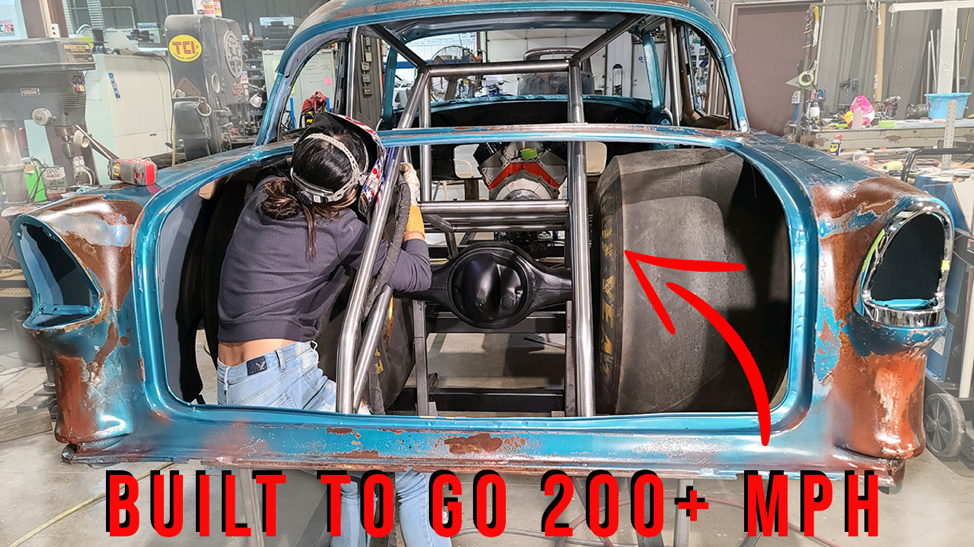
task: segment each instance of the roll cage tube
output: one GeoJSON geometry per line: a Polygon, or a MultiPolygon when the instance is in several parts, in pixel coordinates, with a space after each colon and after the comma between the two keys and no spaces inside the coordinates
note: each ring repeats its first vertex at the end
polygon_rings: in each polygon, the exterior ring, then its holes
{"type": "MultiPolygon", "coordinates": [[[[631,6],[615,5],[620,2],[609,2],[598,6],[601,10],[616,8],[621,12],[640,10],[634,17],[652,20],[662,18],[691,26],[714,45],[715,58],[724,76],[722,80],[728,99],[731,123],[738,131],[745,132],[749,130],[740,89],[731,85],[738,80],[732,57],[732,47],[723,26],[705,13],[657,4],[631,6]]],[[[326,43],[342,41],[346,46],[351,29],[341,20],[322,19],[300,27],[292,44],[285,50],[279,70],[283,77],[277,79],[268,101],[268,111],[279,114],[285,107],[287,90],[296,74],[319,47],[326,43]]],[[[267,145],[278,138],[278,126],[275,116],[271,115],[264,118],[255,146],[267,145]]],[[[428,17],[432,9],[416,8],[404,13],[381,16],[383,20],[398,21],[407,15],[413,20],[428,17]]],[[[345,94],[344,76],[340,73],[343,83],[339,87],[339,94],[345,94]]],[[[335,100],[341,110],[345,111],[344,100],[335,100]]],[[[379,24],[371,23],[366,27],[371,31],[379,24]]],[[[377,20],[379,16],[371,16],[366,19],[377,20]]],[[[402,50],[397,50],[397,56],[403,54],[402,50]]],[[[366,26],[357,26],[361,30],[366,26]]],[[[403,45],[403,50],[410,50],[403,45]]],[[[519,9],[513,8],[519,14],[519,9]]]]}
{"type": "MultiPolygon", "coordinates": [[[[568,119],[570,123],[584,123],[581,69],[583,62],[644,19],[644,15],[632,14],[565,60],[504,62],[431,67],[399,39],[380,25],[370,25],[371,30],[418,69],[418,74],[397,129],[411,128],[414,115],[418,110],[421,129],[430,127],[431,110],[430,81],[433,76],[537,72],[567,72],[569,83],[568,119]]],[[[340,337],[337,377],[338,411],[345,413],[357,412],[364,387],[365,371],[381,334],[381,317],[388,307],[393,291],[388,287],[383,287],[368,319],[365,335],[358,345],[366,297],[379,245],[391,202],[392,186],[387,180],[377,195],[361,265],[356,275],[340,337]]],[[[570,148],[568,218],[570,229],[570,257],[573,291],[570,320],[573,325],[591,325],[593,314],[591,299],[589,241],[585,146],[580,142],[572,142],[570,148]]],[[[591,416],[595,414],[593,332],[588,328],[575,328],[572,337],[572,352],[565,369],[575,370],[577,416],[591,416]]],[[[421,145],[421,204],[430,202],[432,183],[431,145],[421,145]]],[[[395,150],[385,172],[387,176],[395,176],[404,151],[400,147],[395,150]]],[[[350,55],[360,30],[356,27],[350,30],[350,55]]],[[[354,96],[354,79],[346,78],[347,98],[354,96]]],[[[350,112],[352,101],[347,101],[345,110],[350,112]]]]}
{"type": "MultiPolygon", "coordinates": [[[[368,362],[366,358],[361,358],[356,350],[365,302],[382,234],[392,200],[394,185],[385,180],[378,191],[369,224],[369,230],[359,269],[355,276],[353,287],[339,339],[337,382],[338,411],[345,413],[357,412],[358,402],[354,400],[355,362],[368,362]]],[[[399,127],[405,128],[411,126],[412,115],[420,106],[420,99],[425,95],[424,90],[429,88],[430,74],[427,69],[420,69],[417,79],[405,108],[399,127]]],[[[397,176],[404,151],[398,146],[389,157],[384,173],[388,176],[397,176]]],[[[384,314],[388,307],[392,290],[384,286],[371,312],[372,316],[384,314]]],[[[368,328],[363,342],[361,352],[373,353],[381,330],[368,328]]],[[[379,320],[370,317],[369,323],[379,320]]]]}

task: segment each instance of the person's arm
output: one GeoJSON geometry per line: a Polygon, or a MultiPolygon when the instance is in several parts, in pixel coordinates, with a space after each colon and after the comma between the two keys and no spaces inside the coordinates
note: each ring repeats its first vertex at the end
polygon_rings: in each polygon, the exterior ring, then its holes
{"type": "Polygon", "coordinates": [[[432,278],[428,246],[424,238],[416,238],[404,240],[402,251],[399,255],[396,265],[389,280],[388,285],[395,290],[405,292],[417,292],[429,289],[432,278]]]}
{"type": "MultiPolygon", "coordinates": [[[[428,247],[423,233],[419,231],[419,236],[405,237],[396,265],[387,284],[395,290],[405,292],[416,292],[428,289],[431,282],[431,271],[428,247]]],[[[351,217],[342,231],[341,237],[343,256],[343,264],[352,269],[359,269],[368,233],[368,225],[353,215],[351,217]]],[[[372,273],[372,277],[378,275],[389,249],[389,243],[385,241],[380,243],[372,273]]],[[[407,235],[416,231],[410,232],[407,224],[407,235]]]]}

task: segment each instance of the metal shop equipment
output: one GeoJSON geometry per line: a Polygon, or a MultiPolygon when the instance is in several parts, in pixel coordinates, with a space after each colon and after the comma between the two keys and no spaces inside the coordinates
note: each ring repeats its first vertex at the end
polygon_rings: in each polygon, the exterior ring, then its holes
{"type": "Polygon", "coordinates": [[[24,168],[17,136],[17,127],[25,120],[31,119],[40,126],[53,127],[55,133],[61,140],[63,152],[72,162],[75,178],[87,175],[89,185],[96,183],[96,178],[85,162],[80,147],[73,142],[76,124],[84,124],[86,97],[84,71],[96,68],[89,46],[78,40],[61,38],[40,38],[0,43],[0,176],[8,204],[23,204],[29,200],[24,168]]]}
{"type": "MultiPolygon", "coordinates": [[[[955,224],[953,254],[946,292],[946,314],[948,321],[946,334],[933,348],[927,358],[925,402],[924,407],[924,427],[927,438],[927,448],[938,457],[953,458],[962,453],[974,461],[974,361],[974,324],[971,320],[972,298],[974,294],[974,238],[971,234],[972,225],[971,210],[962,203],[969,203],[974,181],[954,182],[953,172],[948,170],[938,176],[922,175],[917,177],[916,186],[943,200],[951,211],[955,224]]],[[[939,156],[943,154],[974,154],[972,149],[929,149],[910,153],[903,170],[905,179],[916,156],[939,156]]]]}
{"type": "Polygon", "coordinates": [[[281,17],[260,17],[259,22],[260,30],[264,48],[268,50],[283,50],[287,45],[296,30],[302,24],[302,19],[297,17],[289,16],[281,17]]]}
{"type": "Polygon", "coordinates": [[[173,114],[178,138],[182,138],[187,161],[231,149],[234,142],[234,119],[246,117],[247,86],[240,81],[244,68],[241,29],[235,20],[195,15],[170,15],[165,20],[165,33],[168,46],[175,89],[173,99],[173,114]]]}

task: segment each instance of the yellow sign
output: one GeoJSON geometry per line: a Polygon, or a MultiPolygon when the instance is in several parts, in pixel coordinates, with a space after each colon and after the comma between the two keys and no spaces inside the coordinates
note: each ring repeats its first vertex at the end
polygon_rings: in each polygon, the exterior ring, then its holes
{"type": "Polygon", "coordinates": [[[199,41],[195,38],[191,36],[183,34],[177,36],[170,40],[168,48],[171,56],[175,59],[184,62],[190,62],[196,60],[202,54],[202,47],[199,41]]]}

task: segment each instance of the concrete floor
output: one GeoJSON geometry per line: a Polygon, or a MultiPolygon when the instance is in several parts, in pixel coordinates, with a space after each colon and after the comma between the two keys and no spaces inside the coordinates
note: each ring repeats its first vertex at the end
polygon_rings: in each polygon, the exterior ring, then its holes
{"type": "MultiPolygon", "coordinates": [[[[933,545],[974,546],[974,472],[962,462],[942,462],[926,453],[910,463],[901,492],[880,498],[879,538],[848,538],[843,530],[841,484],[836,484],[833,504],[815,521],[819,536],[843,546],[918,546],[933,545]]],[[[60,460],[61,445],[48,432],[0,444],[0,498],[5,502],[0,515],[0,547],[9,545],[42,524],[89,499],[105,492],[105,469],[63,465],[60,460]]],[[[455,385],[514,382],[520,385],[546,385],[560,382],[563,337],[546,346],[527,341],[520,335],[439,335],[429,338],[431,372],[439,372],[443,382],[455,385]]],[[[105,530],[105,505],[102,500],[70,513],[23,544],[29,547],[51,545],[79,547],[111,545],[248,545],[247,539],[197,538],[193,523],[194,506],[189,503],[184,531],[176,540],[160,538],[150,527],[147,480],[137,503],[142,518],[139,532],[131,538],[109,538],[105,530]]],[[[323,491],[311,475],[294,471],[279,496],[279,537],[266,539],[270,546],[313,546],[323,544],[317,533],[324,528],[317,513],[323,491]]],[[[691,545],[698,547],[737,546],[743,536],[743,514],[740,509],[715,503],[719,499],[742,502],[743,482],[739,481],[699,481],[696,487],[712,504],[691,527],[691,545]]],[[[550,501],[539,489],[540,477],[506,476],[508,495],[507,528],[538,533],[543,512],[550,501]]],[[[14,406],[37,390],[44,377],[43,369],[21,368],[7,330],[0,330],[0,408],[14,406]]],[[[471,476],[463,476],[463,532],[453,540],[453,546],[476,547],[491,545],[550,546],[553,541],[508,533],[490,540],[472,532],[471,476]]],[[[633,545],[637,542],[626,509],[620,511],[621,530],[610,539],[616,545],[633,545]]],[[[800,546],[816,544],[792,532],[787,538],[762,539],[759,545],[800,546]]],[[[790,521],[799,521],[798,483],[792,480],[789,499],[790,521]]],[[[138,476],[153,469],[154,464],[129,464],[112,466],[138,476]]],[[[585,513],[577,495],[561,519],[567,521],[585,513]]],[[[668,504],[663,535],[668,546],[672,544],[673,511],[668,504]]],[[[220,503],[216,494],[210,504],[214,532],[219,534],[220,503]]],[[[597,540],[583,525],[576,529],[575,538],[589,542],[597,540]]],[[[193,477],[199,465],[174,465],[185,477],[193,477]]],[[[193,481],[188,479],[185,500],[195,500],[193,481]]],[[[667,494],[675,493],[675,483],[666,481],[667,494]]],[[[245,520],[242,503],[238,503],[238,520],[245,520]]],[[[628,497],[625,481],[620,481],[624,499],[628,497]]],[[[212,372],[205,382],[212,388],[212,372]]],[[[220,469],[209,468],[209,474],[218,474],[220,469]]]]}

